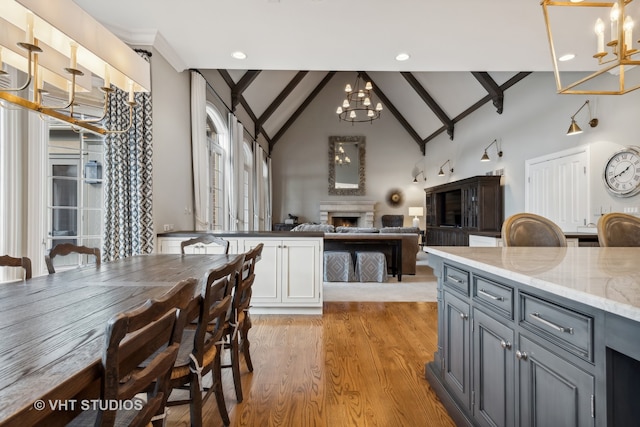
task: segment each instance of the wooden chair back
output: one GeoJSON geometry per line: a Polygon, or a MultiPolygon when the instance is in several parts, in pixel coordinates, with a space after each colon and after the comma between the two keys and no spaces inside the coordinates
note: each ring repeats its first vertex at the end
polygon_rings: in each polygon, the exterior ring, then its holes
{"type": "Polygon", "coordinates": [[[566,239],[563,232],[558,225],[546,218],[532,213],[520,213],[511,216],[505,220],[502,226],[502,240],[504,246],[552,247],[567,247],[566,239]]]}
{"type": "Polygon", "coordinates": [[[203,234],[203,235],[181,242],[181,253],[185,255],[185,247],[197,244],[216,244],[222,247],[224,254],[228,254],[230,245],[229,241],[214,235],[210,234],[203,234]]]}
{"type": "MultiPolygon", "coordinates": [[[[105,348],[102,359],[104,373],[102,382],[101,399],[105,401],[130,400],[138,393],[147,392],[147,400],[129,424],[133,426],[145,426],[157,416],[163,414],[170,389],[170,375],[177,356],[186,320],[186,309],[196,297],[198,286],[197,279],[188,279],[180,282],[164,295],[157,299],[149,300],[144,304],[130,311],[118,314],[110,319],[107,327],[105,348]]],[[[118,412],[106,409],[98,411],[97,426],[113,426],[118,412]]]]}
{"type": "Polygon", "coordinates": [[[598,237],[599,245],[603,247],[640,247],[640,218],[628,214],[616,212],[612,212],[601,216],[597,225],[598,237]]]}
{"type": "Polygon", "coordinates": [[[8,255],[3,255],[5,256],[0,256],[0,266],[13,267],[22,267],[24,270],[24,280],[29,280],[32,276],[32,271],[31,262],[30,258],[26,257],[12,257],[8,255]]]}
{"type": "Polygon", "coordinates": [[[63,256],[75,253],[95,256],[96,266],[101,265],[101,256],[100,249],[84,246],[76,245],[69,243],[62,243],[53,247],[45,257],[45,261],[49,274],[55,273],[55,269],[53,265],[53,258],[57,256],[63,256]]]}

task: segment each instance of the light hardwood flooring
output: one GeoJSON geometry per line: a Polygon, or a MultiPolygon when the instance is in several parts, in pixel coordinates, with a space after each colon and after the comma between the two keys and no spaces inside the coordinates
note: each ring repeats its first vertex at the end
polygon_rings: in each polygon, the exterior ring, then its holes
{"type": "MultiPolygon", "coordinates": [[[[223,371],[223,388],[232,426],[290,427],[323,426],[331,427],[350,426],[381,426],[385,427],[424,426],[455,426],[424,377],[424,364],[432,360],[437,344],[437,304],[428,302],[325,302],[323,316],[253,315],[253,327],[250,332],[253,373],[249,373],[242,360],[244,402],[236,403],[230,368],[223,371]]],[[[167,426],[189,425],[188,405],[171,407],[167,426]]],[[[223,426],[213,396],[205,405],[203,426],[223,426]]]]}

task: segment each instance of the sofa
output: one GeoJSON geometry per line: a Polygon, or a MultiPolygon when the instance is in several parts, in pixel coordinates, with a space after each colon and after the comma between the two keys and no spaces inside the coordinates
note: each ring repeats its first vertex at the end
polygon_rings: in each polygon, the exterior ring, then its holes
{"type": "MultiPolygon", "coordinates": [[[[417,254],[419,251],[419,229],[414,227],[380,227],[382,228],[347,227],[343,226],[335,227],[329,224],[322,224],[304,223],[293,228],[291,232],[302,231],[308,231],[328,233],[352,233],[356,234],[367,233],[382,233],[398,235],[402,238],[402,274],[416,275],[416,268],[417,254]]],[[[389,258],[386,263],[391,266],[389,258]]]]}

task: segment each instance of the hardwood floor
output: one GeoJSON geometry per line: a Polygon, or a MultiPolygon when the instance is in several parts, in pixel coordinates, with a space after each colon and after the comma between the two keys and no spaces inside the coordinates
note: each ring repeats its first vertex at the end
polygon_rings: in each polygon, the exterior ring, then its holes
{"type": "MultiPolygon", "coordinates": [[[[328,426],[332,427],[347,426],[455,426],[424,377],[424,364],[432,359],[437,345],[437,304],[427,302],[325,302],[323,316],[301,316],[273,315],[253,316],[253,327],[250,332],[254,373],[249,373],[241,361],[244,401],[240,404],[236,403],[231,370],[225,369],[223,375],[225,398],[232,426],[328,426]]],[[[188,405],[170,407],[167,426],[189,426],[188,405]]],[[[223,426],[214,399],[210,398],[205,406],[203,426],[223,426]]]]}

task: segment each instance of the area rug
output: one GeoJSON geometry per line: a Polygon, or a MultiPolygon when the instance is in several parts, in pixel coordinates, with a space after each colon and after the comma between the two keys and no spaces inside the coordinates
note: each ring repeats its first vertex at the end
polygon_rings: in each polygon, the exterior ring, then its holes
{"type": "Polygon", "coordinates": [[[396,278],[390,276],[386,283],[356,282],[323,282],[323,300],[341,302],[345,301],[362,302],[390,301],[399,302],[411,302],[416,301],[437,302],[437,279],[433,274],[433,270],[427,265],[426,254],[422,253],[417,258],[416,275],[402,275],[402,281],[398,282],[396,278]]]}

